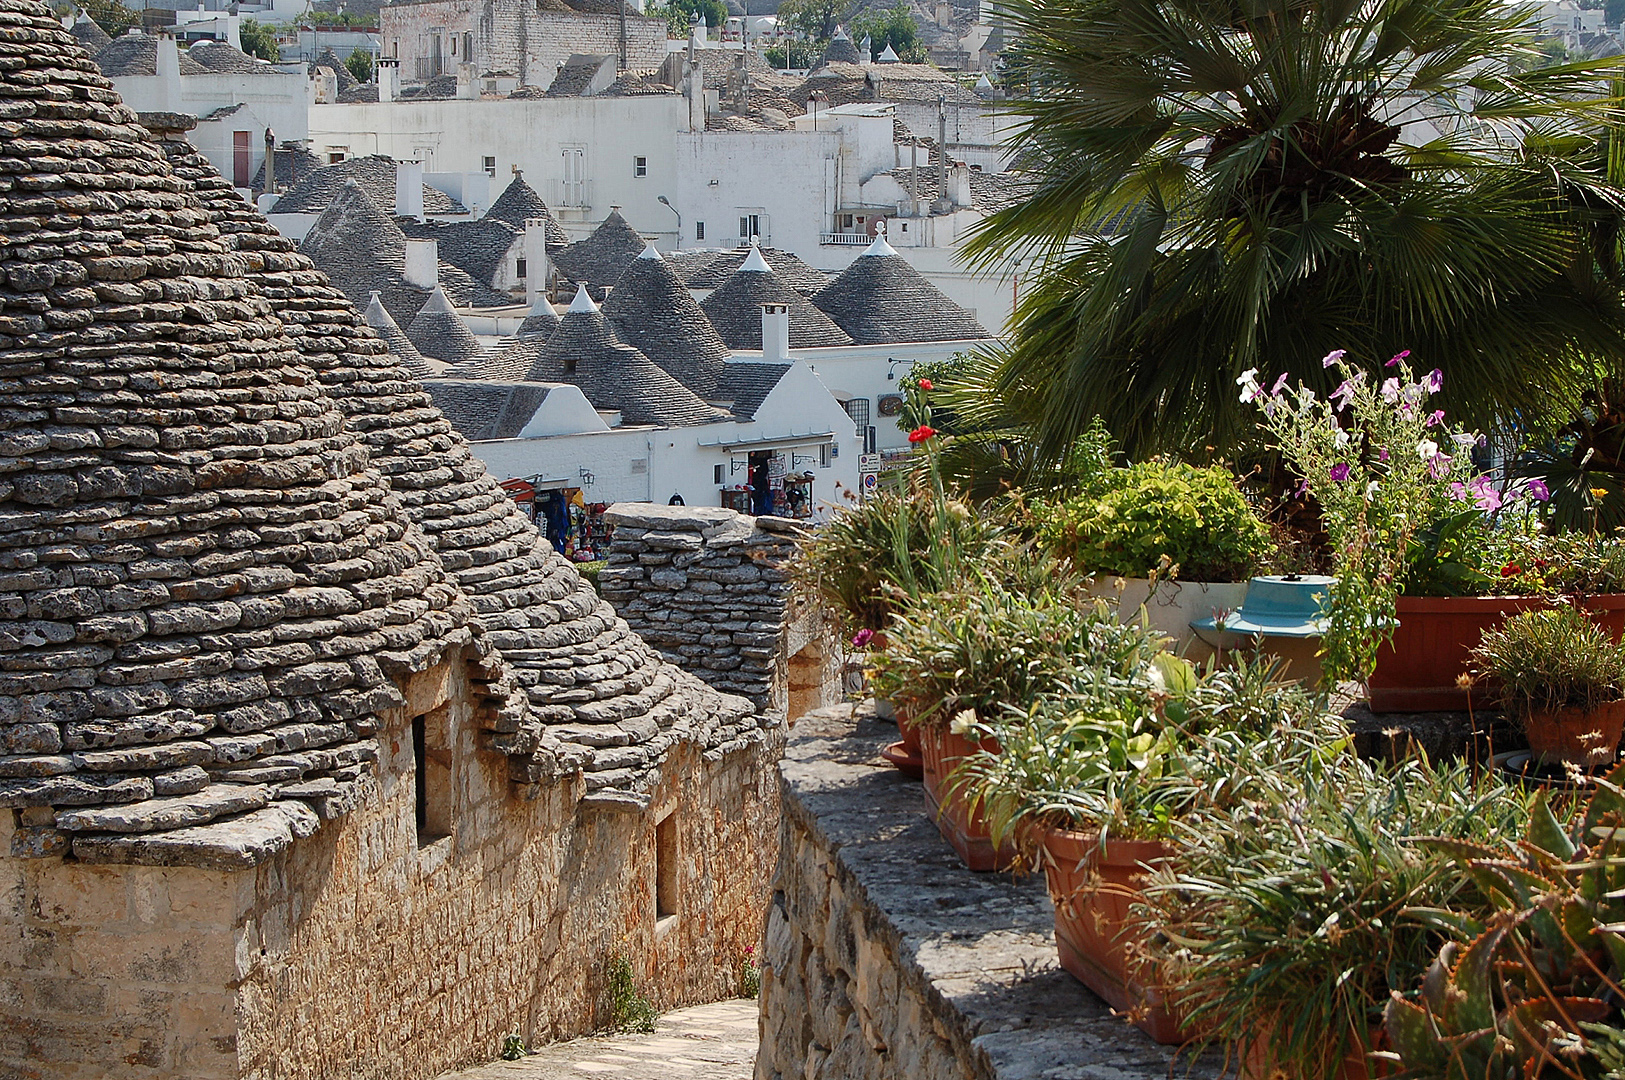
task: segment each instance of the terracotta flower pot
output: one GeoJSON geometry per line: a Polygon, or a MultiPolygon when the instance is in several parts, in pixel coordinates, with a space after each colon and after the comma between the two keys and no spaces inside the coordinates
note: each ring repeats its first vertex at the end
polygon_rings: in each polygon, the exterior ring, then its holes
{"type": "MultiPolygon", "coordinates": [[[[1426,597],[1400,596],[1397,602],[1398,624],[1391,643],[1382,647],[1370,683],[1370,706],[1374,712],[1466,711],[1470,704],[1469,692],[1457,682],[1468,671],[1469,655],[1486,630],[1499,628],[1510,615],[1553,606],[1550,598],[1534,596],[1478,597],[1426,597]]],[[[1625,593],[1584,597],[1580,604],[1616,641],[1625,630],[1625,593]]],[[[1473,704],[1486,705],[1493,699],[1485,687],[1470,696],[1473,704]]]]}
{"type": "Polygon", "coordinates": [[[1156,972],[1146,958],[1145,942],[1130,923],[1129,908],[1140,899],[1147,868],[1171,861],[1175,852],[1161,841],[1108,841],[1102,848],[1096,835],[1035,826],[1031,834],[1042,845],[1044,870],[1055,911],[1055,932],[1061,966],[1160,1044],[1181,1044],[1195,1033],[1182,1031],[1182,1018],[1166,1001],[1156,982],[1156,972]]]}
{"type": "MultiPolygon", "coordinates": [[[[1271,1050],[1274,1029],[1270,1028],[1254,1035],[1245,1045],[1241,1063],[1241,1080],[1296,1080],[1296,1074],[1278,1065],[1271,1050]]],[[[1373,1062],[1355,1042],[1345,1054],[1337,1076],[1338,1080],[1368,1080],[1389,1075],[1392,1071],[1389,1065],[1380,1059],[1373,1062]]],[[[1369,1032],[1368,1043],[1372,1049],[1384,1049],[1388,1046],[1386,1033],[1378,1026],[1369,1032]]]]}
{"type": "Polygon", "coordinates": [[[881,751],[881,756],[906,776],[918,780],[923,777],[923,764],[919,730],[910,720],[905,710],[893,709],[901,738],[881,751]]]}
{"type": "MultiPolygon", "coordinates": [[[[978,872],[1011,869],[1020,859],[1015,843],[1008,840],[998,846],[993,843],[985,818],[979,808],[972,812],[969,799],[962,793],[951,790],[950,777],[962,759],[976,752],[978,746],[962,736],[952,733],[946,726],[935,725],[917,728],[924,768],[924,787],[928,813],[968,869],[978,872]]],[[[979,747],[997,753],[998,743],[984,739],[979,747]]]]}
{"type": "Polygon", "coordinates": [[[1526,717],[1523,725],[1531,753],[1547,762],[1568,762],[1585,768],[1608,764],[1615,759],[1625,724],[1625,701],[1615,701],[1588,710],[1577,707],[1568,707],[1550,712],[1537,712],[1526,717]]]}

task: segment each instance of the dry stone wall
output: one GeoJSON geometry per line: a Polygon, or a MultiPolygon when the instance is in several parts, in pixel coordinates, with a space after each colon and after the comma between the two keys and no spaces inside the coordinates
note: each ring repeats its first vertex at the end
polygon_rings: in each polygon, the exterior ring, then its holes
{"type": "MultiPolygon", "coordinates": [[[[633,629],[671,661],[720,690],[744,696],[760,709],[784,710],[787,705],[792,634],[788,562],[801,529],[788,518],[746,516],[724,508],[624,503],[610,507],[605,520],[616,528],[608,562],[599,579],[604,596],[633,629]]],[[[799,648],[811,634],[804,626],[793,633],[799,648]]]]}
{"type": "Polygon", "coordinates": [[[761,988],[761,1045],[757,1062],[757,1080],[1058,1080],[1163,1080],[1171,1074],[1210,1080],[1222,1074],[1217,1061],[1179,1057],[1127,1024],[1057,966],[1051,911],[1041,877],[971,873],[962,866],[925,814],[921,787],[883,763],[877,752],[896,737],[896,727],[875,717],[871,707],[838,706],[809,713],[798,721],[780,767],[782,816],[780,856],[766,928],[761,988]]]}

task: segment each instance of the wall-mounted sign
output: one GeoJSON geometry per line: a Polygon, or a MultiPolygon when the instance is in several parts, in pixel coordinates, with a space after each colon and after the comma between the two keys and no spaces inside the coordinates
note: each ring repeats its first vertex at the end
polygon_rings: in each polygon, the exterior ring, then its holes
{"type": "Polygon", "coordinates": [[[892,417],[900,415],[904,406],[904,397],[899,394],[889,394],[881,396],[878,400],[878,413],[883,416],[892,417]]]}

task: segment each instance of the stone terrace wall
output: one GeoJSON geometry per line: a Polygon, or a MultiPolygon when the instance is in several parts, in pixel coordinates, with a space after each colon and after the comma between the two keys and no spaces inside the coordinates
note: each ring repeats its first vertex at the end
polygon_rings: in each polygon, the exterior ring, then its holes
{"type": "Polygon", "coordinates": [[[924,814],[922,789],[880,761],[878,751],[897,736],[895,726],[875,719],[871,710],[839,706],[809,713],[798,722],[781,763],[781,846],[767,926],[761,989],[761,1041],[757,1080],[836,1078],[840,1080],[1075,1080],[1163,1080],[1170,1075],[1211,1080],[1222,1072],[1217,1061],[1180,1059],[1130,1026],[1057,966],[1051,910],[1041,877],[973,873],[964,869],[924,814]]]}
{"type": "Polygon", "coordinates": [[[608,562],[599,579],[603,595],[642,638],[670,660],[720,690],[745,696],[761,710],[784,711],[788,704],[790,656],[817,642],[819,628],[792,611],[787,563],[793,552],[800,525],[786,518],[745,516],[724,508],[624,503],[610,507],[605,520],[616,528],[608,562]]]}

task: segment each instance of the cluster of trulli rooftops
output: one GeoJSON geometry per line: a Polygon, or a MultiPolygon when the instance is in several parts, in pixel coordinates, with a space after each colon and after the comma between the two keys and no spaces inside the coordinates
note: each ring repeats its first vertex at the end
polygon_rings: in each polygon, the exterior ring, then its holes
{"type": "Polygon", "coordinates": [[[619,415],[619,424],[678,427],[749,418],[787,366],[762,328],[765,308],[787,317],[789,349],[978,340],[989,336],[973,315],[949,299],[879,236],[864,254],[834,278],[786,252],[760,248],[659,253],[614,209],[588,237],[572,244],[539,195],[518,175],[480,220],[448,223],[396,216],[396,165],[382,158],[357,158],[311,172],[277,202],[277,212],[320,213],[299,247],[350,298],[466,437],[478,440],[513,434],[499,413],[526,399],[516,386],[574,385],[597,411],[619,415]],[[514,333],[481,341],[463,315],[515,304],[502,285],[502,264],[543,248],[547,269],[554,295],[573,298],[561,313],[540,290],[514,333]]]}

